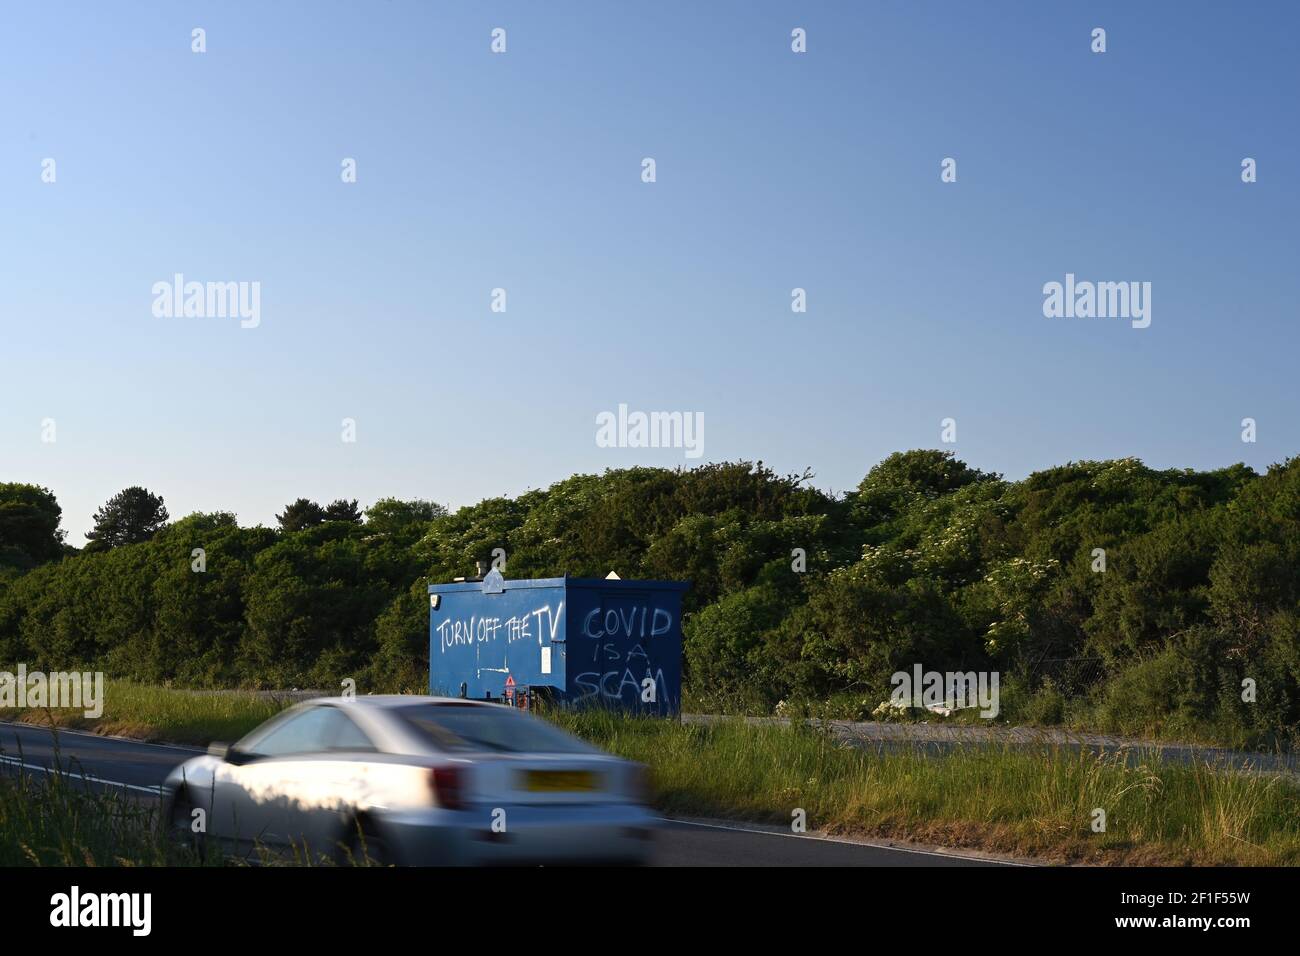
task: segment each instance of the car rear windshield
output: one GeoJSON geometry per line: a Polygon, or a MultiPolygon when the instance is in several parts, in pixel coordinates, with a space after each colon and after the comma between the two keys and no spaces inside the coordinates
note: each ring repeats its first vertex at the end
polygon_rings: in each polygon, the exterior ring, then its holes
{"type": "Polygon", "coordinates": [[[441,750],[516,753],[599,753],[597,749],[544,721],[501,705],[447,703],[414,705],[400,708],[401,717],[441,750]]]}

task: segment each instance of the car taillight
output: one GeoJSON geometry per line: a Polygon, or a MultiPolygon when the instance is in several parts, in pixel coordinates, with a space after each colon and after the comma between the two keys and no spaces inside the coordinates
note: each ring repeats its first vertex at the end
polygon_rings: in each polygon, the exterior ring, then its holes
{"type": "Polygon", "coordinates": [[[442,807],[453,811],[465,808],[465,799],[464,786],[465,782],[463,769],[455,766],[434,767],[430,772],[430,782],[435,798],[442,807]]]}

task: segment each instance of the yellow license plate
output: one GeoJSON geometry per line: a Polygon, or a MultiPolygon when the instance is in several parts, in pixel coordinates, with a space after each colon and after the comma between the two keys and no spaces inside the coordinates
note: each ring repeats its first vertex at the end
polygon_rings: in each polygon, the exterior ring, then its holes
{"type": "Polygon", "coordinates": [[[589,771],[548,771],[535,770],[526,772],[526,789],[531,792],[591,792],[598,789],[596,775],[589,771]]]}

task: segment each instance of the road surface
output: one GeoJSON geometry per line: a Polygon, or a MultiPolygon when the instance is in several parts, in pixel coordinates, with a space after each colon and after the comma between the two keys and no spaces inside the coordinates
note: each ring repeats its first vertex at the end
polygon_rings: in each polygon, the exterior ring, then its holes
{"type": "MultiPolygon", "coordinates": [[[[742,824],[673,820],[666,820],[656,842],[655,864],[662,866],[976,866],[1001,865],[996,861],[932,851],[802,835],[742,824]]],[[[201,751],[193,748],[146,743],[63,730],[56,736],[46,728],[0,722],[0,773],[16,773],[19,766],[34,774],[49,773],[55,764],[97,786],[121,788],[144,799],[155,796],[169,769],[201,751]]]]}

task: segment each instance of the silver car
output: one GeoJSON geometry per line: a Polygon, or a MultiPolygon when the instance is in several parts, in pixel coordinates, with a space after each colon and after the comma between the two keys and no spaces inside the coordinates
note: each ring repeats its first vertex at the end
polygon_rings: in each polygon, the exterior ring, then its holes
{"type": "Polygon", "coordinates": [[[178,835],[199,845],[243,854],[281,851],[312,859],[408,865],[509,864],[599,862],[640,864],[648,860],[656,819],[650,810],[646,768],[603,752],[543,720],[499,704],[419,695],[315,699],[286,710],[229,747],[219,745],[173,769],[164,786],[164,814],[178,835]]]}

